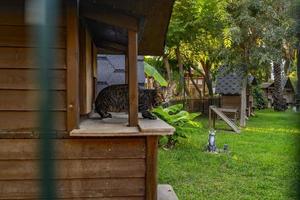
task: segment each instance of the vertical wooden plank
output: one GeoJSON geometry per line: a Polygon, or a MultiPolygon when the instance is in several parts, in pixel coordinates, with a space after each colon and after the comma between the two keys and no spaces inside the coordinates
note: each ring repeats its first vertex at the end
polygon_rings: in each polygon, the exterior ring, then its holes
{"type": "Polygon", "coordinates": [[[78,0],[67,0],[67,20],[66,18],[67,25],[67,130],[70,131],[73,129],[77,128],[79,121],[79,90],[78,92],[79,84],[79,58],[78,60],[79,52],[79,48],[78,25],[78,0]]]}
{"type": "Polygon", "coordinates": [[[86,34],[85,27],[82,19],[79,22],[79,81],[79,111],[80,115],[85,114],[86,102],[86,82],[87,84],[86,75],[86,34]]]}
{"type": "Polygon", "coordinates": [[[211,115],[212,113],[210,105],[208,103],[209,109],[209,128],[211,129],[212,128],[211,126],[212,122],[211,124],[212,116],[211,115]]]}
{"type": "Polygon", "coordinates": [[[128,64],[129,66],[128,61],[128,54],[125,54],[125,84],[128,84],[128,64]]]}
{"type": "Polygon", "coordinates": [[[138,93],[137,64],[137,36],[138,38],[137,33],[136,31],[128,30],[128,60],[129,72],[128,77],[129,97],[129,126],[137,126],[138,124],[138,93]]]}
{"type": "Polygon", "coordinates": [[[246,108],[247,100],[246,93],[247,79],[245,78],[244,82],[243,80],[243,85],[240,98],[241,104],[240,102],[241,107],[240,112],[240,125],[241,127],[245,127],[246,125],[246,108]]]}
{"type": "Polygon", "coordinates": [[[216,113],[213,112],[213,129],[215,129],[216,125],[216,116],[217,118],[216,113]]]}
{"type": "Polygon", "coordinates": [[[97,78],[98,74],[97,57],[97,53],[98,53],[96,45],[95,45],[93,41],[92,44],[92,52],[93,56],[92,57],[93,73],[93,103],[96,99],[97,95],[97,78]]]}
{"type": "Polygon", "coordinates": [[[147,137],[146,146],[146,172],[146,200],[157,200],[157,163],[158,143],[158,136],[149,136],[147,137]]]}
{"type": "Polygon", "coordinates": [[[91,112],[92,108],[93,96],[93,83],[94,85],[93,76],[94,76],[93,71],[93,60],[92,62],[93,55],[92,48],[93,50],[92,44],[92,40],[90,35],[86,27],[82,22],[80,25],[79,31],[80,35],[79,41],[80,63],[79,71],[80,83],[79,81],[80,89],[79,91],[80,95],[80,104],[79,102],[80,108],[80,113],[81,115],[85,115],[91,112]]]}

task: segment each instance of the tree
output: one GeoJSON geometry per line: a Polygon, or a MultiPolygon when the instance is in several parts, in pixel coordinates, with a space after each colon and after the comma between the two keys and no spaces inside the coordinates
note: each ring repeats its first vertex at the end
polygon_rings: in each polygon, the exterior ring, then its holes
{"type": "Polygon", "coordinates": [[[274,110],[278,111],[282,111],[287,109],[286,103],[283,97],[283,83],[284,79],[287,74],[285,74],[285,68],[288,68],[283,65],[285,62],[288,66],[293,58],[293,52],[295,41],[295,22],[291,14],[292,1],[273,0],[268,4],[271,9],[266,10],[266,18],[269,19],[269,24],[266,24],[266,37],[264,37],[265,43],[267,48],[270,53],[270,57],[273,62],[274,84],[274,90],[273,94],[274,98],[274,110]]]}
{"type": "Polygon", "coordinates": [[[226,24],[226,14],[225,10],[226,0],[178,0],[175,4],[173,14],[169,28],[167,44],[169,49],[174,49],[180,72],[182,78],[181,82],[183,82],[183,70],[192,67],[200,74],[204,76],[206,83],[208,87],[209,95],[213,96],[212,83],[212,77],[211,73],[212,69],[220,64],[218,57],[219,52],[223,45],[224,37],[224,31],[226,24]]]}
{"type": "MultiPolygon", "coordinates": [[[[175,2],[171,19],[168,31],[166,45],[169,51],[169,55],[172,50],[175,52],[175,56],[178,64],[179,74],[179,85],[181,96],[184,92],[184,67],[181,50],[181,47],[184,42],[191,39],[188,38],[193,37],[194,29],[194,22],[196,19],[197,13],[199,8],[196,1],[192,0],[179,0],[175,2]]],[[[167,64],[166,59],[164,64],[167,64]]]]}
{"type": "Polygon", "coordinates": [[[298,40],[297,49],[297,53],[296,57],[297,63],[297,67],[296,72],[297,70],[297,75],[296,98],[296,106],[298,113],[300,110],[300,2],[299,0],[295,0],[294,3],[294,10],[293,15],[296,22],[296,36],[298,40]]]}
{"type": "Polygon", "coordinates": [[[285,110],[285,104],[282,93],[282,74],[283,70],[282,65],[284,59],[288,64],[292,58],[290,53],[294,42],[294,30],[293,32],[294,22],[289,13],[291,5],[291,1],[275,0],[242,0],[240,1],[231,1],[228,5],[227,9],[231,19],[231,25],[229,32],[230,43],[229,48],[225,49],[225,53],[231,56],[225,56],[228,58],[228,62],[239,65],[239,64],[243,64],[247,66],[248,71],[259,71],[262,66],[266,66],[265,72],[267,73],[273,62],[274,82],[275,87],[274,96],[274,110],[285,110]]]}

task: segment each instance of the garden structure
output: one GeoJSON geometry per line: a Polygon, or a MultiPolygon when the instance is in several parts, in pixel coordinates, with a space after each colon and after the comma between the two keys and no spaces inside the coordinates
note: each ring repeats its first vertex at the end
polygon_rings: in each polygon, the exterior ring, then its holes
{"type": "MultiPolygon", "coordinates": [[[[295,104],[295,91],[291,81],[289,77],[285,77],[287,78],[283,78],[282,85],[283,92],[283,96],[285,100],[287,105],[290,106],[295,104]]],[[[274,81],[270,82],[266,82],[261,84],[260,86],[263,91],[263,94],[266,99],[267,99],[268,103],[267,107],[270,108],[272,107],[273,103],[273,97],[274,85],[274,81]]]]}
{"type": "Polygon", "coordinates": [[[185,81],[187,88],[188,89],[190,94],[190,98],[195,99],[197,99],[202,98],[202,97],[207,95],[208,91],[207,86],[206,86],[204,77],[200,75],[191,74],[191,75],[193,78],[193,80],[187,72],[185,75],[185,81]],[[197,85],[200,91],[202,96],[200,97],[195,85],[197,85]]]}
{"type": "Polygon", "coordinates": [[[240,126],[246,126],[246,120],[247,116],[250,116],[253,111],[252,106],[253,108],[253,98],[251,94],[251,86],[256,84],[255,78],[251,76],[247,76],[244,67],[232,69],[225,65],[220,67],[217,74],[216,87],[216,93],[220,95],[220,108],[217,108],[219,113],[224,114],[222,118],[226,115],[232,123],[233,121],[236,125],[239,118],[240,122],[240,126]]]}
{"type": "MultiPolygon", "coordinates": [[[[162,55],[166,33],[173,5],[173,0],[162,1],[158,0],[123,1],[115,0],[61,0],[59,23],[51,28],[58,32],[58,37],[51,45],[51,50],[57,56],[52,67],[54,85],[50,86],[55,104],[52,111],[55,117],[55,124],[53,128],[53,135],[55,156],[54,160],[56,168],[55,178],[57,185],[58,199],[157,199],[157,144],[159,135],[171,135],[175,129],[160,120],[146,120],[138,117],[138,98],[137,55],[162,55]],[[129,114],[116,114],[110,119],[101,120],[96,116],[92,119],[88,118],[96,95],[97,67],[97,54],[114,54],[126,54],[126,77],[129,87],[129,114]]],[[[34,62],[35,56],[34,52],[37,46],[35,39],[31,34],[31,26],[26,23],[25,12],[25,0],[5,0],[0,3],[0,141],[0,199],[38,199],[40,179],[38,162],[40,158],[38,146],[40,138],[39,125],[39,91],[40,87],[36,80],[39,66],[34,62]]]]}

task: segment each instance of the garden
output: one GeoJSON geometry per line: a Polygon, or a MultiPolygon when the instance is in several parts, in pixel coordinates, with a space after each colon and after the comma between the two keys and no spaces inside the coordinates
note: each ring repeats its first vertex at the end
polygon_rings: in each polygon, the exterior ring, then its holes
{"type": "Polygon", "coordinates": [[[159,184],[171,184],[180,200],[215,199],[297,199],[300,174],[298,157],[300,137],[299,116],[300,104],[299,19],[300,2],[291,0],[272,0],[268,1],[252,0],[229,1],[225,0],[179,0],[175,2],[169,27],[163,57],[145,57],[147,79],[146,88],[163,90],[165,100],[170,105],[153,109],[154,114],[176,128],[175,135],[161,138],[159,144],[159,184]],[[208,152],[209,135],[216,116],[223,119],[216,121],[216,140],[217,152],[208,152]],[[235,132],[227,130],[229,125],[235,132]]]}
{"type": "MultiPolygon", "coordinates": [[[[180,137],[178,142],[172,150],[161,147],[159,151],[159,183],[167,183],[172,185],[179,199],[189,200],[210,199],[297,199],[297,189],[299,186],[299,161],[297,157],[299,148],[300,135],[299,120],[300,114],[289,110],[285,112],[275,112],[269,109],[256,111],[256,116],[249,119],[247,127],[243,129],[239,135],[232,132],[217,130],[216,135],[216,144],[219,149],[223,149],[224,144],[228,145],[228,152],[210,153],[206,151],[208,142],[208,121],[206,117],[200,117],[194,120],[202,125],[201,127],[185,127],[185,138],[180,137]]],[[[217,122],[217,127],[223,127],[222,122],[217,122]]]]}

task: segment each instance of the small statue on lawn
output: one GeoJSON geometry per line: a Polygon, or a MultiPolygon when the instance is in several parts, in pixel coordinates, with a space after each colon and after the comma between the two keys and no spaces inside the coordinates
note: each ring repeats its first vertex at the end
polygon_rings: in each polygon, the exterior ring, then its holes
{"type": "Polygon", "coordinates": [[[217,150],[217,148],[215,142],[215,135],[216,131],[213,129],[209,130],[208,144],[207,149],[209,152],[216,152],[217,150]]]}

